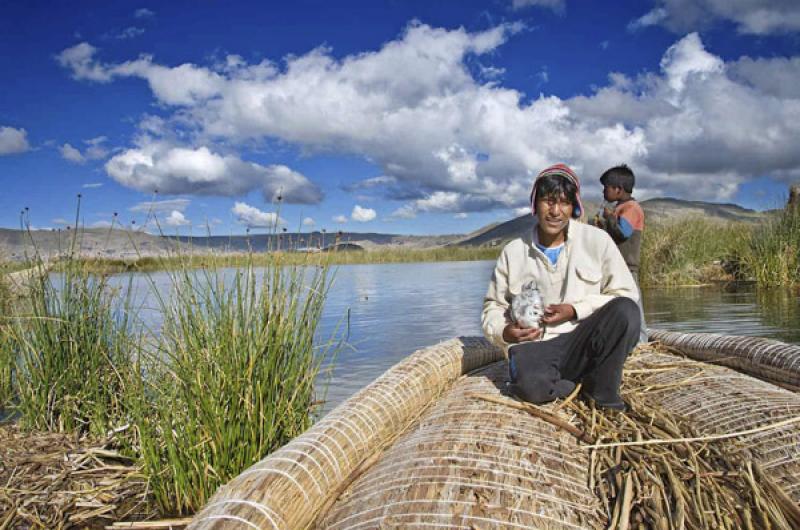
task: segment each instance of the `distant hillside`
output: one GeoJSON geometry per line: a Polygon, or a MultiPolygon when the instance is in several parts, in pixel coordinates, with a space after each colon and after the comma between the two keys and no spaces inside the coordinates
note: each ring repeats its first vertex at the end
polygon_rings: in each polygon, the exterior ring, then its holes
{"type": "Polygon", "coordinates": [[[689,216],[697,216],[728,221],[758,222],[764,219],[767,213],[748,209],[734,204],[722,203],[711,203],[696,201],[688,201],[671,198],[657,198],[643,201],[642,205],[648,218],[658,222],[689,216]]]}
{"type": "MultiPolygon", "coordinates": [[[[85,256],[112,258],[133,258],[140,255],[144,256],[164,254],[175,243],[160,237],[143,232],[102,228],[88,228],[80,231],[76,241],[76,250],[85,256]]],[[[20,260],[37,252],[44,257],[51,257],[68,252],[73,243],[74,234],[72,230],[39,230],[25,231],[0,228],[0,259],[20,260]]]]}
{"type": "MultiPolygon", "coordinates": [[[[657,198],[644,201],[641,204],[645,213],[646,223],[660,223],[687,217],[700,217],[727,222],[757,222],[766,218],[770,214],[748,209],[732,204],[709,203],[698,201],[687,201],[671,198],[657,198]]],[[[492,245],[499,245],[524,234],[532,229],[534,220],[532,216],[527,214],[506,222],[494,225],[486,230],[480,231],[476,236],[462,240],[458,244],[471,246],[492,245]]],[[[593,216],[600,210],[600,204],[587,201],[583,204],[588,216],[593,216]]]]}
{"type": "MultiPolygon", "coordinates": [[[[80,233],[80,251],[83,256],[130,259],[140,256],[163,255],[178,244],[196,251],[230,252],[261,251],[276,249],[328,248],[336,243],[357,245],[367,250],[384,247],[419,249],[456,245],[480,246],[501,244],[530,230],[534,224],[532,216],[524,215],[505,222],[490,224],[468,234],[456,235],[419,236],[391,234],[345,232],[339,233],[324,233],[317,231],[310,233],[255,234],[231,236],[212,236],[194,237],[156,236],[143,232],[135,232],[127,230],[85,229],[80,233]]],[[[770,214],[751,210],[735,205],[688,201],[670,198],[649,199],[642,203],[649,224],[693,216],[698,216],[728,222],[736,221],[757,222],[770,214]]],[[[33,252],[29,234],[18,230],[0,229],[0,259],[20,259],[33,252]]],[[[54,256],[68,250],[72,239],[72,232],[68,230],[42,230],[31,232],[36,247],[44,256],[54,256]]],[[[599,211],[600,204],[588,201],[584,205],[588,215],[592,216],[599,211]]]]}
{"type": "MultiPolygon", "coordinates": [[[[330,248],[337,243],[353,245],[369,250],[380,247],[425,248],[445,246],[464,237],[459,235],[416,236],[374,233],[344,232],[340,234],[315,232],[311,233],[254,234],[230,236],[202,236],[198,237],[178,236],[156,236],[148,233],[94,228],[80,230],[76,245],[83,256],[91,257],[121,259],[133,259],[139,256],[150,256],[163,255],[179,246],[197,252],[246,252],[250,250],[258,252],[274,249],[330,248]]],[[[69,230],[33,230],[29,232],[9,229],[0,229],[0,259],[20,260],[37,252],[46,257],[53,257],[67,252],[72,244],[73,232],[69,230]]]]}

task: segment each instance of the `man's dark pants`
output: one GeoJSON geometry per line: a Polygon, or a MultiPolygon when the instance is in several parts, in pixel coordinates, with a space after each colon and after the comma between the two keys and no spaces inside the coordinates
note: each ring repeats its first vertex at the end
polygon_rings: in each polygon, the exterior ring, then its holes
{"type": "Polygon", "coordinates": [[[617,408],[624,406],[619,394],[623,365],[630,351],[636,346],[640,331],[640,310],[635,301],[625,297],[618,297],[613,299],[578,324],[574,330],[550,340],[527,342],[513,345],[509,349],[511,380],[510,389],[521,398],[532,403],[545,403],[568,394],[578,382],[583,383],[582,392],[599,405],[617,408]]]}

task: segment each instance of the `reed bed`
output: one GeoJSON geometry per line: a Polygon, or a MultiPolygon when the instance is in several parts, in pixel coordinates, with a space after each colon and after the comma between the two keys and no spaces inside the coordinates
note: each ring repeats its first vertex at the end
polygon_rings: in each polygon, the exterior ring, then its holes
{"type": "Polygon", "coordinates": [[[753,231],[752,225],[741,223],[726,223],[711,221],[701,218],[687,218],[647,226],[643,234],[640,270],[640,279],[644,285],[687,285],[740,279],[737,274],[746,276],[746,272],[734,269],[748,251],[749,234],[753,231]]]}
{"type": "Polygon", "coordinates": [[[745,261],[749,270],[759,285],[766,286],[775,286],[796,285],[800,284],[800,207],[786,207],[782,213],[764,225],[755,230],[750,245],[750,251],[746,256],[745,261]]]}
{"type": "Polygon", "coordinates": [[[311,426],[316,403],[314,383],[334,343],[315,344],[315,334],[329,283],[326,266],[310,268],[272,266],[259,275],[252,264],[227,276],[220,271],[182,269],[171,273],[172,293],[158,297],[164,324],[156,340],[155,352],[141,361],[132,416],[138,432],[143,469],[149,478],[152,495],[163,514],[183,514],[197,511],[219,486],[311,426]]]}
{"type": "MultiPolygon", "coordinates": [[[[271,255],[260,273],[252,259],[237,271],[224,270],[212,261],[197,269],[192,257],[177,252],[169,257],[169,289],[151,282],[144,297],[156,300],[156,308],[134,306],[132,284],[121,285],[79,257],[81,231],[75,231],[64,257],[52,267],[35,255],[26,274],[26,298],[0,322],[0,401],[39,451],[44,449],[36,440],[58,440],[47,433],[63,433],[71,439],[97,440],[113,435],[119,454],[113,458],[127,457],[146,487],[147,510],[161,516],[194,512],[221,484],[310,426],[325,382],[319,375],[321,364],[330,361],[338,342],[321,342],[316,333],[331,276],[322,255],[305,255],[302,265],[283,262],[281,254],[271,255]],[[140,310],[159,310],[164,320],[158,329],[150,329],[136,314],[140,310]]],[[[84,527],[70,522],[75,513],[83,514],[83,504],[69,504],[72,497],[62,495],[51,514],[37,508],[45,527],[84,527]]],[[[8,479],[37,491],[56,475],[41,466],[26,468],[26,478],[10,468],[8,479]]],[[[126,503],[124,490],[119,497],[102,497],[112,504],[126,503]]],[[[92,505],[103,513],[120,514],[114,507],[92,505]]],[[[106,484],[112,489],[123,484],[111,475],[106,484]]],[[[80,468],[75,474],[95,476],[95,472],[80,468]]],[[[11,504],[16,507],[26,502],[17,498],[11,504]]]]}
{"type": "Polygon", "coordinates": [[[87,258],[83,260],[85,266],[94,272],[106,274],[120,272],[144,272],[181,269],[186,268],[211,268],[244,267],[251,265],[258,267],[269,267],[277,264],[299,266],[322,263],[329,265],[350,264],[378,264],[424,262],[495,260],[499,254],[499,248],[479,247],[463,247],[449,246],[424,249],[394,248],[367,250],[354,250],[322,252],[310,252],[289,250],[281,252],[220,253],[195,247],[191,253],[161,257],[147,256],[131,259],[107,259],[87,258]]]}
{"type": "Polygon", "coordinates": [[[41,272],[32,276],[32,282],[29,286],[28,311],[14,316],[10,331],[11,354],[16,356],[16,409],[20,416],[20,422],[27,428],[60,432],[90,432],[99,435],[114,427],[124,415],[125,374],[131,359],[129,354],[130,340],[128,312],[118,308],[119,301],[111,293],[104,277],[95,277],[80,267],[80,263],[74,260],[59,278],[52,277],[42,268],[41,272]]]}

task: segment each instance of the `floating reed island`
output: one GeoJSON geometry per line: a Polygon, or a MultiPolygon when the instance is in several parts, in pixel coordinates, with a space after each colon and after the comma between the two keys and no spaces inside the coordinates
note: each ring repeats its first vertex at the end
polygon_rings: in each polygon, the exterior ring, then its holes
{"type": "Polygon", "coordinates": [[[787,529],[800,527],[800,396],[792,390],[798,386],[800,347],[772,341],[703,334],[652,332],[656,341],[638,348],[626,364],[622,394],[632,407],[627,414],[595,410],[572,396],[542,407],[515,401],[504,392],[507,368],[502,352],[482,338],[458,338],[415,352],[326,416],[306,432],[224,485],[188,526],[193,529],[301,529],[442,528],[637,529],[644,528],[787,529]]]}

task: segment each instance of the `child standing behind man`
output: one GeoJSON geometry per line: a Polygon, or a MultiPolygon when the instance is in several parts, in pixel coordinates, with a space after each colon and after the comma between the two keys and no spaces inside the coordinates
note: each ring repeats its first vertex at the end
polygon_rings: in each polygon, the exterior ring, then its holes
{"type": "MultiPolygon", "coordinates": [[[[599,179],[603,187],[603,195],[606,202],[617,202],[613,210],[607,207],[594,220],[593,224],[609,233],[616,244],[636,282],[638,288],[639,280],[639,269],[642,233],[644,226],[644,213],[640,205],[632,196],[633,189],[635,184],[635,175],[627,165],[623,164],[611,168],[605,171],[599,179]]],[[[640,342],[648,341],[641,296],[640,292],[639,304],[641,315],[641,327],[640,342]]]]}

